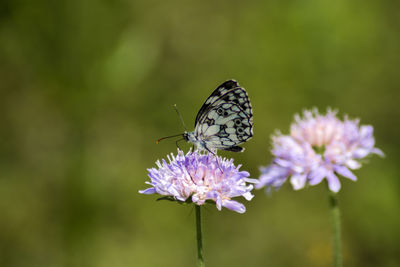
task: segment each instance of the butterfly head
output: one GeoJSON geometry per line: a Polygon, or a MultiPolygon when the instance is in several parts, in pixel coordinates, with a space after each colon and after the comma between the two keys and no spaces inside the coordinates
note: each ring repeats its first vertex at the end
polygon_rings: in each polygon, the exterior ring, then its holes
{"type": "Polygon", "coordinates": [[[189,133],[186,131],[185,131],[182,136],[185,141],[188,142],[189,140],[189,133]]]}
{"type": "Polygon", "coordinates": [[[189,132],[185,131],[183,134],[183,136],[184,140],[190,143],[196,144],[194,143],[198,142],[198,140],[195,135],[194,132],[189,132]]]}

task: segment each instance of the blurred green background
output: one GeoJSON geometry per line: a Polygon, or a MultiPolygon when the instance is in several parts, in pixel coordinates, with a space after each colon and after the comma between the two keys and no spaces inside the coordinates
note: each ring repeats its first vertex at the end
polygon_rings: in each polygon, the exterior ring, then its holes
{"type": "MultiPolygon", "coordinates": [[[[377,146],[385,152],[386,158],[373,157],[356,174],[360,180],[355,183],[343,178],[339,197],[342,210],[344,266],[400,266],[399,160],[400,40],[400,2],[395,0],[373,1],[352,0],[216,1],[40,0],[1,0],[0,8],[0,266],[194,266],[196,255],[193,207],[178,205],[167,201],[155,202],[157,196],[139,195],[137,190],[147,188],[147,168],[153,167],[156,160],[176,151],[175,142],[171,140],[155,145],[156,138],[182,132],[182,126],[172,107],[176,103],[190,128],[197,112],[206,97],[223,81],[233,78],[248,90],[254,111],[255,137],[246,144],[244,153],[222,153],[238,162],[256,178],[259,174],[258,167],[271,161],[269,136],[278,128],[286,134],[295,114],[306,108],[317,107],[323,112],[328,107],[340,109],[340,116],[361,117],[361,123],[374,125],[377,146]]],[[[263,190],[256,191],[253,201],[240,200],[248,207],[244,215],[224,209],[220,213],[212,204],[203,209],[205,258],[208,266],[331,266],[330,230],[327,191],[322,185],[295,192],[286,184],[281,190],[268,197],[263,190]]]]}

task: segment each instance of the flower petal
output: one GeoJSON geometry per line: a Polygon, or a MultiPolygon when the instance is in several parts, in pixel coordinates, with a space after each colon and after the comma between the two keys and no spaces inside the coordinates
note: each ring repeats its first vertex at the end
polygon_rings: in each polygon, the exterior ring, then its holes
{"type": "Polygon", "coordinates": [[[357,178],[349,169],[344,166],[335,166],[334,170],[339,174],[354,181],[358,180],[357,179],[357,178]]]}
{"type": "Polygon", "coordinates": [[[144,194],[152,194],[156,193],[156,192],[155,188],[150,188],[143,190],[139,190],[139,193],[144,194]]]}
{"type": "Polygon", "coordinates": [[[306,181],[306,175],[304,174],[295,174],[291,176],[290,181],[292,185],[294,190],[298,190],[304,188],[306,181]]]}
{"type": "Polygon", "coordinates": [[[326,177],[328,182],[329,189],[333,192],[337,193],[340,189],[341,188],[341,184],[337,176],[332,172],[328,172],[326,177]]]}
{"type": "Polygon", "coordinates": [[[310,173],[309,178],[309,183],[310,185],[314,185],[318,184],[325,178],[327,174],[327,170],[324,167],[320,166],[315,170],[310,173]]]}
{"type": "Polygon", "coordinates": [[[259,183],[255,184],[255,188],[260,188],[265,186],[269,187],[270,186],[277,188],[279,188],[286,180],[289,174],[289,169],[278,166],[278,165],[273,164],[265,168],[261,168],[262,175],[261,175],[259,179],[259,183]]]}
{"type": "Polygon", "coordinates": [[[362,165],[358,162],[352,159],[348,159],[346,162],[346,165],[351,169],[359,169],[361,166],[362,165]]]}
{"type": "Polygon", "coordinates": [[[373,148],[372,153],[374,153],[382,157],[385,157],[385,155],[382,150],[381,150],[378,148],[373,148]]]}
{"type": "Polygon", "coordinates": [[[246,210],[245,206],[242,204],[236,201],[231,200],[227,200],[222,203],[222,206],[224,206],[224,207],[237,212],[240,213],[244,213],[246,210]]]}

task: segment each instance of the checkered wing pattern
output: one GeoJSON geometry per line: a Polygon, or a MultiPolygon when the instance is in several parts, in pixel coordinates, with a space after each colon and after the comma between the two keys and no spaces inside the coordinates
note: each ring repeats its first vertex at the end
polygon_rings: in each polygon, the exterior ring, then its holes
{"type": "Polygon", "coordinates": [[[196,138],[204,143],[207,149],[213,150],[218,149],[237,152],[244,151],[242,147],[236,146],[245,142],[251,138],[253,134],[253,120],[252,111],[248,96],[245,90],[234,80],[229,80],[220,85],[207,99],[201,108],[196,118],[194,134],[196,138]]]}

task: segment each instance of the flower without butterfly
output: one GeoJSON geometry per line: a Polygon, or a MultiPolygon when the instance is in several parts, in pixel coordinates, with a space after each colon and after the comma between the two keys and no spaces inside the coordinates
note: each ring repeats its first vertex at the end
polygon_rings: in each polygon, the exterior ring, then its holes
{"type": "Polygon", "coordinates": [[[303,188],[306,184],[315,185],[320,183],[324,178],[327,180],[329,188],[332,192],[338,192],[341,187],[337,174],[355,181],[357,179],[351,170],[357,169],[361,167],[360,160],[372,154],[377,154],[383,157],[383,152],[374,146],[373,127],[369,125],[365,125],[359,126],[359,119],[351,120],[346,117],[343,122],[336,117],[336,111],[328,110],[327,115],[320,115],[316,109],[310,111],[306,110],[303,114],[303,118],[298,115],[295,116],[295,123],[291,124],[290,135],[283,135],[279,132],[272,137],[272,153],[275,157],[272,163],[268,166],[261,169],[260,182],[255,186],[259,188],[266,186],[268,191],[271,188],[279,188],[290,176],[290,182],[295,190],[303,188]]]}

